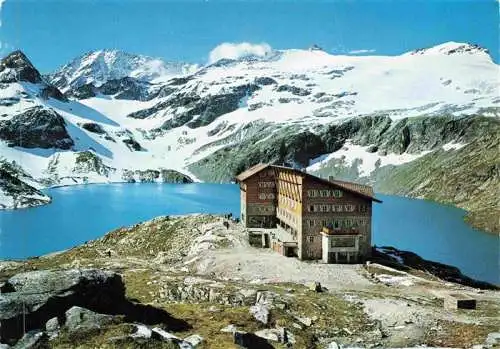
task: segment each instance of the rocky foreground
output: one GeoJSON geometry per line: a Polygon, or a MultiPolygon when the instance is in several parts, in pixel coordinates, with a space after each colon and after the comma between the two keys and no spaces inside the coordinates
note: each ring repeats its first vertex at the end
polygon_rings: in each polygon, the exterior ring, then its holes
{"type": "Polygon", "coordinates": [[[20,262],[0,262],[0,348],[236,348],[397,348],[423,346],[454,348],[493,348],[500,344],[499,326],[500,294],[496,287],[465,278],[454,268],[426,261],[410,253],[387,248],[377,249],[369,265],[326,265],[283,257],[269,250],[250,247],[244,228],[232,221],[226,229],[223,217],[207,215],[193,215],[178,217],[162,217],[127,228],[118,229],[100,238],[64,252],[20,262]],[[452,310],[443,307],[443,300],[450,294],[465,294],[478,302],[475,310],[452,310]]]}

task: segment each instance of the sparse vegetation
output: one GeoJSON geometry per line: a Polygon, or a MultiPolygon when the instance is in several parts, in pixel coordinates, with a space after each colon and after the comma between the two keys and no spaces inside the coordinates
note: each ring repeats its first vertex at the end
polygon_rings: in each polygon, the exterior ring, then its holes
{"type": "MultiPolygon", "coordinates": [[[[252,283],[239,272],[239,265],[231,264],[232,278],[226,278],[221,272],[201,271],[194,267],[186,268],[184,262],[199,255],[201,264],[205,260],[219,263],[213,257],[219,254],[226,256],[236,248],[234,253],[241,256],[243,263],[246,254],[237,249],[238,242],[231,237],[232,231],[223,226],[221,217],[210,215],[193,215],[176,217],[162,217],[130,227],[117,229],[98,239],[61,253],[10,264],[0,263],[0,282],[17,273],[31,270],[81,268],[89,267],[106,269],[122,273],[128,299],[162,309],[175,318],[187,322],[188,327],[170,332],[182,339],[196,333],[206,340],[197,348],[234,348],[232,333],[219,331],[230,324],[240,330],[254,332],[279,326],[287,328],[295,340],[294,348],[322,348],[330,341],[341,343],[382,343],[388,346],[399,344],[407,346],[422,342],[428,345],[461,347],[484,342],[486,335],[494,330],[499,324],[496,314],[499,308],[498,291],[485,291],[484,295],[475,295],[479,297],[478,310],[463,310],[441,316],[443,303],[432,292],[445,292],[456,288],[424,273],[412,270],[400,271],[372,264],[368,272],[360,267],[359,274],[372,281],[355,284],[343,284],[343,280],[338,280],[342,287],[316,292],[297,282],[267,282],[252,283]],[[249,310],[255,299],[242,297],[242,291],[252,295],[262,292],[272,296],[269,324],[265,325],[255,320],[249,310]],[[386,285],[372,276],[383,275],[408,278],[415,284],[411,287],[386,285]],[[406,340],[400,336],[401,331],[410,331],[415,338],[406,340]],[[217,290],[221,297],[206,298],[210,289],[217,290]],[[192,250],[193,246],[209,242],[204,250],[192,250]],[[398,331],[389,325],[396,323],[405,327],[398,331]],[[379,309],[367,311],[366,304],[379,309]]],[[[52,348],[173,348],[170,343],[156,340],[138,341],[123,337],[135,330],[133,326],[124,323],[111,325],[89,334],[79,336],[62,331],[58,339],[49,342],[52,348]]],[[[246,246],[257,255],[266,256],[267,251],[246,246]]],[[[269,342],[276,348],[284,348],[284,344],[269,342]]],[[[349,277],[346,270],[339,278],[349,277]]],[[[283,257],[282,262],[294,261],[283,257]]]]}

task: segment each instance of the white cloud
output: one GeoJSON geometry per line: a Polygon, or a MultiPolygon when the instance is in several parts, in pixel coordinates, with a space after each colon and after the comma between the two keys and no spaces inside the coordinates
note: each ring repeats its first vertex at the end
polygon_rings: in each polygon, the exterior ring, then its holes
{"type": "Polygon", "coordinates": [[[375,49],[361,49],[357,50],[352,50],[347,53],[351,54],[359,54],[372,53],[376,51],[375,49]]]}
{"type": "Polygon", "coordinates": [[[240,43],[223,43],[219,45],[212,50],[209,55],[209,63],[212,63],[223,58],[230,59],[238,59],[243,57],[254,56],[263,57],[270,53],[272,50],[271,46],[266,43],[254,44],[246,42],[240,43]]]}

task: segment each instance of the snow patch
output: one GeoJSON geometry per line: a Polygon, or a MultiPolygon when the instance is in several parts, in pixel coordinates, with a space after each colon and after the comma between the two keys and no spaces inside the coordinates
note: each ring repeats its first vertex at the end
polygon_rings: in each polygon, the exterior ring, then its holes
{"type": "Polygon", "coordinates": [[[383,283],[388,285],[395,286],[401,285],[402,286],[413,286],[414,284],[414,280],[409,276],[396,276],[384,274],[376,274],[375,277],[383,283]]]}
{"type": "Polygon", "coordinates": [[[366,150],[370,147],[368,146],[361,146],[352,144],[352,141],[348,140],[342,148],[334,153],[326,154],[311,160],[311,165],[307,167],[307,170],[311,172],[317,171],[328,164],[328,162],[334,159],[342,160],[347,166],[351,166],[356,160],[359,173],[360,176],[368,176],[377,168],[388,165],[399,165],[413,161],[431,152],[432,151],[424,151],[418,154],[410,154],[406,153],[400,154],[391,153],[386,155],[380,155],[376,153],[371,153],[366,150]]]}
{"type": "Polygon", "coordinates": [[[468,144],[466,143],[456,143],[452,141],[452,142],[447,143],[442,146],[443,150],[447,151],[452,150],[458,150],[462,148],[468,144]]]}

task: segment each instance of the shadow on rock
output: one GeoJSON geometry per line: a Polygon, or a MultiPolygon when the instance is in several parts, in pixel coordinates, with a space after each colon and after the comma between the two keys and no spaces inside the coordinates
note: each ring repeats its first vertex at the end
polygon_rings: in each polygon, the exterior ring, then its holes
{"type": "Polygon", "coordinates": [[[57,317],[60,323],[65,323],[65,312],[75,305],[98,313],[113,315],[122,315],[126,321],[150,324],[161,324],[170,330],[177,331],[189,329],[190,325],[185,321],[174,318],[166,311],[146,305],[129,301],[125,296],[125,286],[120,275],[113,272],[94,269],[72,269],[57,271],[37,271],[18,274],[9,279],[2,287],[0,297],[0,343],[14,344],[23,336],[24,331],[29,331],[37,329],[44,329],[46,322],[50,319],[57,317]]]}
{"type": "Polygon", "coordinates": [[[265,349],[269,348],[270,349],[274,348],[267,340],[252,333],[242,332],[234,332],[234,343],[238,345],[243,348],[252,349],[265,349]]]}

